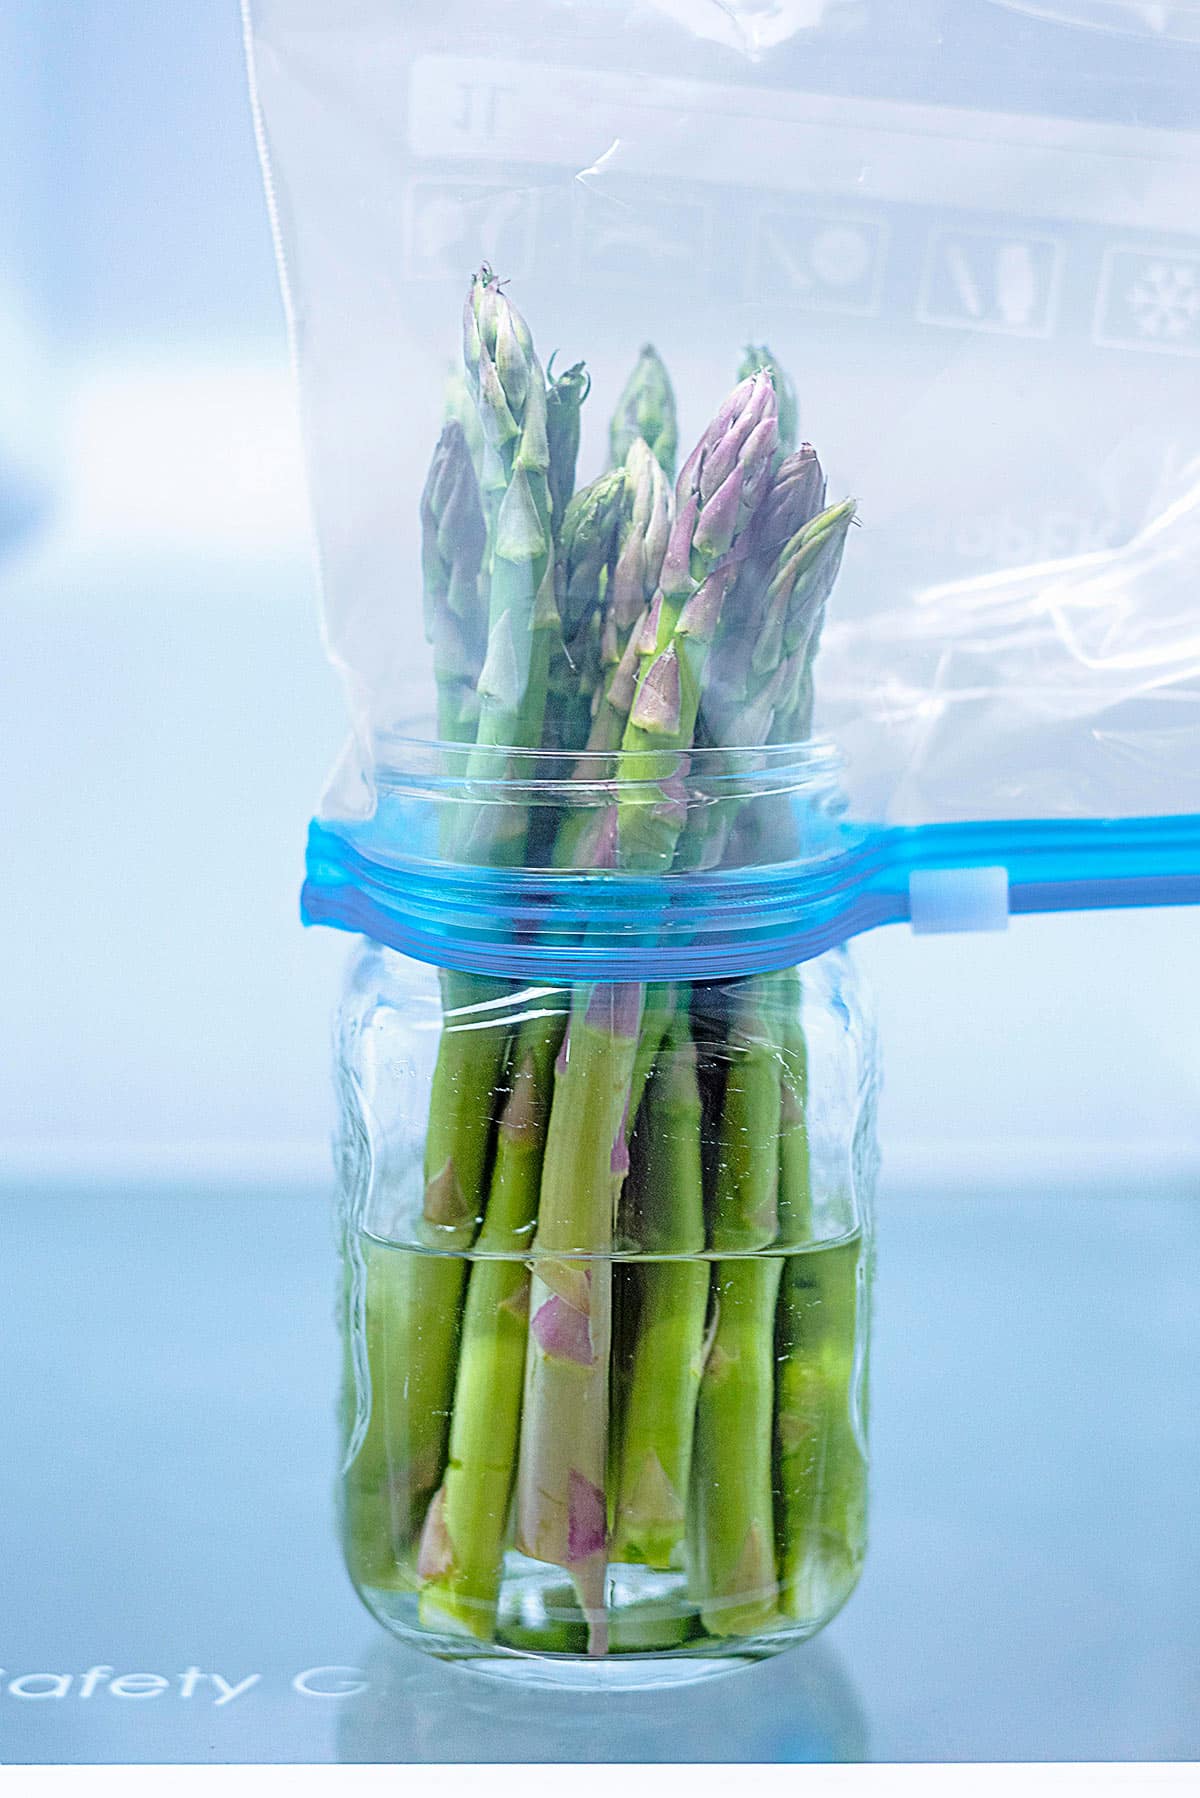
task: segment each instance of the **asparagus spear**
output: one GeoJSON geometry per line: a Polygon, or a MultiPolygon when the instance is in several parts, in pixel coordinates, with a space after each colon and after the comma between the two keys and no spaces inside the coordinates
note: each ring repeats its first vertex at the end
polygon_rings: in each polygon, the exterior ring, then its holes
{"type": "Polygon", "coordinates": [[[774,1506],[772,1483],[774,1439],[774,1317],[781,1276],[780,1258],[738,1253],[761,1248],[775,1231],[781,1089],[779,1061],[775,1051],[777,990],[773,976],[736,982],[733,1025],[729,1034],[731,1060],[723,1103],[711,1242],[715,1250],[734,1253],[714,1266],[713,1301],[716,1317],[697,1407],[691,1579],[705,1627],[716,1636],[749,1634],[768,1626],[777,1613],[774,1506]]]}
{"type": "MultiPolygon", "coordinates": [[[[701,1372],[710,1269],[704,1260],[655,1261],[626,1269],[635,1292],[639,1320],[622,1423],[615,1519],[610,1559],[666,1569],[679,1562],[684,1541],[695,1410],[701,1372]]],[[[641,1185],[642,1204],[633,1228],[636,1242],[643,1255],[698,1255],[706,1245],[700,1148],[701,1106],[694,1047],[683,1006],[675,1014],[646,1094],[645,1163],[641,1185]]]]}
{"type": "Polygon", "coordinates": [[[625,867],[661,872],[670,867],[683,820],[675,781],[679,755],[693,740],[708,654],[736,568],[742,537],[769,481],[776,442],[775,399],[769,376],[762,372],[741,383],[729,397],[682,469],[676,491],[676,512],[653,607],[638,637],[639,665],[636,691],[622,741],[623,773],[629,783],[621,798],[618,817],[619,861],[625,867]]]}
{"type": "MultiPolygon", "coordinates": [[[[766,740],[775,743],[803,742],[810,734],[812,717],[813,669],[826,603],[839,569],[848,532],[856,514],[854,501],[846,500],[823,510],[800,531],[782,553],[780,570],[772,586],[762,641],[774,643],[782,658],[774,674],[773,708],[766,740]]],[[[784,860],[795,848],[795,824],[790,805],[784,796],[767,797],[733,815],[727,807],[724,829],[732,822],[734,835],[728,856],[737,864],[784,860]]],[[[757,668],[767,665],[765,652],[755,652],[757,668]]]]}
{"type": "MultiPolygon", "coordinates": [[[[414,1541],[444,1460],[463,1274],[462,1265],[452,1260],[417,1259],[373,1249],[365,1257],[365,1353],[372,1404],[364,1441],[347,1481],[347,1530],[358,1545],[355,1562],[365,1567],[367,1539],[376,1540],[373,1573],[376,1583],[411,1582],[414,1541]]],[[[506,1002],[505,983],[443,970],[443,1022],[426,1143],[426,1181],[419,1232],[428,1248],[455,1251],[467,1247],[474,1236],[490,1151],[494,1096],[509,1032],[495,1020],[495,1007],[506,1002]]],[[[440,733],[445,740],[472,741],[479,702],[471,691],[482,663],[485,618],[478,584],[485,536],[477,481],[465,429],[450,417],[439,440],[421,500],[426,629],[434,644],[440,733]]]]}
{"type": "Polygon", "coordinates": [[[505,983],[442,970],[443,1022],[425,1143],[426,1186],[418,1233],[425,1246],[442,1253],[419,1255],[373,1251],[368,1266],[366,1329],[373,1398],[371,1421],[388,1474],[394,1554],[407,1566],[444,1464],[451,1409],[466,1263],[461,1257],[474,1240],[488,1180],[497,1093],[510,1034],[509,989],[505,983]]]}
{"type": "Polygon", "coordinates": [[[824,507],[825,481],[812,445],[805,444],[781,463],[755,519],[733,598],[725,609],[714,646],[704,698],[703,719],[707,737],[713,744],[725,747],[750,745],[756,725],[761,724],[760,743],[770,728],[772,712],[755,705],[763,687],[780,662],[777,628],[773,640],[774,655],[766,658],[759,650],[760,640],[776,617],[771,602],[787,563],[788,545],[824,507]]]}
{"type": "MultiPolygon", "coordinates": [[[[710,744],[728,746],[711,762],[715,772],[728,776],[735,773],[742,758],[732,746],[755,748],[767,740],[779,705],[788,702],[796,684],[799,662],[784,657],[780,632],[775,622],[780,606],[787,605],[806,565],[796,552],[804,530],[824,500],[824,478],[812,447],[807,444],[781,464],[747,535],[747,552],[739,570],[734,593],[725,605],[707,673],[701,708],[704,733],[710,744]],[[778,651],[773,659],[760,654],[759,641],[770,632],[778,651]]],[[[741,805],[737,796],[719,799],[694,813],[676,859],[678,868],[707,868],[720,863],[741,805]]]]}
{"type": "MultiPolygon", "coordinates": [[[[738,1049],[728,1073],[721,1120],[713,1247],[752,1250],[775,1238],[781,1246],[802,1240],[812,1226],[806,1113],[807,1057],[799,1011],[799,976],[794,971],[738,983],[730,1047],[738,1049]]],[[[763,741],[808,685],[818,622],[837,572],[854,508],[849,500],[803,520],[794,535],[780,545],[781,529],[823,497],[824,483],[808,445],[779,474],[775,512],[762,516],[758,569],[748,563],[749,578],[760,581],[767,552],[775,554],[740,687],[731,678],[719,696],[726,701],[725,729],[737,703],[745,708],[736,741],[763,741]]],[[[753,1338],[732,1324],[738,1368],[724,1358],[730,1350],[720,1322],[714,1344],[713,1386],[703,1388],[701,1409],[720,1411],[724,1385],[749,1381],[759,1402],[757,1413],[747,1400],[745,1429],[740,1440],[740,1506],[719,1427],[705,1431],[704,1498],[723,1485],[727,1496],[698,1518],[698,1555],[706,1625],[736,1632],[760,1626],[773,1609],[763,1547],[770,1492],[770,1453],[762,1426],[769,1385],[760,1360],[757,1380],[752,1373],[753,1338]],[[732,1544],[739,1539],[743,1558],[731,1566],[732,1544]],[[743,1608],[738,1594],[758,1591],[743,1608]]],[[[724,1307],[764,1318],[771,1291],[780,1287],[779,1264],[719,1264],[715,1280],[724,1307]]],[[[732,819],[728,807],[716,833],[718,855],[732,819]]],[[[794,1504],[785,1539],[794,1540],[801,1520],[794,1504]]],[[[781,1309],[787,1304],[795,1269],[789,1263],[781,1309]]],[[[786,1359],[781,1363],[798,1381],[803,1376],[786,1359]]],[[[795,1470],[794,1460],[785,1468],[784,1485],[795,1470]]]]}
{"type": "Polygon", "coordinates": [[[794,967],[780,972],[775,978],[779,1000],[778,1029],[781,1075],[781,1097],[779,1138],[778,1247],[792,1247],[810,1240],[814,1229],[807,1113],[808,1079],[808,1058],[802,1018],[802,983],[799,969],[794,967]]]}
{"type": "MultiPolygon", "coordinates": [[[[442,1472],[454,1382],[466,1263],[454,1258],[470,1247],[483,1215],[498,1097],[510,1040],[506,984],[468,974],[442,971],[443,1027],[433,1079],[425,1147],[425,1182],[420,1233],[428,1246],[450,1252],[445,1257],[405,1258],[393,1278],[405,1288],[395,1304],[377,1302],[380,1317],[396,1317],[396,1363],[413,1371],[386,1426],[389,1457],[409,1489],[399,1549],[407,1552],[416,1511],[424,1515],[442,1472]]],[[[472,282],[464,312],[464,363],[483,438],[481,489],[488,536],[486,568],[489,602],[486,656],[478,677],[479,720],[467,773],[491,780],[505,772],[506,758],[492,746],[536,742],[541,735],[550,641],[557,626],[551,563],[545,381],[526,325],[486,267],[472,282]]],[[[512,863],[522,855],[527,821],[520,808],[493,805],[470,810],[458,852],[468,858],[512,863]]]]}
{"type": "MultiPolygon", "coordinates": [[[[366,1428],[342,1485],[342,1525],[350,1573],[359,1586],[393,1589],[415,1584],[412,1549],[416,1539],[422,1495],[430,1486],[429,1475],[404,1457],[406,1443],[418,1434],[397,1419],[396,1402],[407,1388],[409,1369],[395,1351],[404,1352],[403,1325],[409,1290],[404,1268],[409,1256],[371,1241],[363,1248],[362,1270],[366,1388],[370,1406],[366,1428]]],[[[363,1369],[350,1363],[347,1368],[346,1393],[358,1394],[363,1388],[363,1369]]],[[[439,1396],[422,1391],[421,1367],[415,1367],[415,1397],[436,1408],[439,1396]]],[[[348,1349],[355,1340],[355,1319],[348,1313],[345,1321],[348,1349]]]]}
{"type": "Polygon", "coordinates": [[[426,635],[433,647],[438,700],[438,732],[443,741],[473,742],[478,713],[477,684],[486,648],[485,620],[480,603],[479,582],[486,532],[477,481],[465,433],[458,421],[447,420],[436,447],[421,500],[423,586],[426,635]]]}
{"type": "MultiPolygon", "coordinates": [[[[777,1524],[781,1609],[804,1623],[825,1617],[846,1597],[859,1571],[865,1547],[866,1464],[856,1351],[864,1274],[862,1239],[785,1255],[777,1317],[777,1391],[776,1440],[780,1496],[777,1524]]],[[[812,1242],[813,1222],[807,1119],[807,1053],[802,1021],[800,973],[794,969],[778,977],[784,994],[779,1036],[783,1049],[783,1103],[779,1144],[780,1214],[779,1247],[792,1249],[812,1242]]]]}
{"type": "MultiPolygon", "coordinates": [[[[616,562],[606,586],[606,598],[599,631],[599,655],[602,671],[592,696],[592,717],[585,750],[575,764],[574,779],[580,782],[603,782],[611,776],[608,760],[620,747],[635,692],[638,661],[637,638],[659,578],[668,536],[670,496],[662,470],[640,437],[631,445],[623,471],[625,507],[616,562]]],[[[580,807],[561,822],[553,856],[557,867],[603,865],[611,856],[616,818],[603,809],[580,807]]]]}
{"type": "Polygon", "coordinates": [[[553,355],[547,368],[547,438],[549,454],[548,478],[551,501],[553,532],[557,541],[567,507],[573,493],[580,436],[580,411],[590,391],[591,381],[583,362],[578,362],[558,376],[553,376],[553,355]]]}
{"type": "Polygon", "coordinates": [[[588,733],[592,698],[599,680],[601,622],[617,554],[618,534],[626,501],[624,470],[618,469],[606,472],[571,498],[563,518],[557,557],[557,586],[562,635],[552,658],[545,735],[546,746],[569,751],[581,749],[588,733]]]}
{"type": "MultiPolygon", "coordinates": [[[[638,1042],[635,1054],[625,1121],[627,1142],[631,1144],[650,1079],[666,1038],[682,1016],[686,1030],[688,988],[678,988],[672,982],[651,982],[645,988],[638,1042]]],[[[636,1250],[641,1248],[641,1221],[632,1210],[635,1195],[627,1181],[619,1194],[616,1246],[636,1250]]]]}
{"type": "Polygon", "coordinates": [[[777,571],[768,589],[764,626],[751,659],[751,677],[763,680],[775,668],[795,657],[796,688],[792,700],[793,708],[810,675],[824,609],[839,570],[848,533],[855,517],[855,501],[848,499],[820,511],[800,528],[780,553],[777,571]]]}
{"type": "MultiPolygon", "coordinates": [[[[568,643],[577,640],[581,625],[605,588],[626,488],[625,474],[619,469],[601,479],[572,500],[564,517],[559,568],[564,632],[568,643]]],[[[628,610],[630,589],[635,581],[655,580],[665,538],[665,509],[662,482],[647,473],[648,453],[640,443],[631,455],[632,485],[630,516],[622,532],[620,574],[613,589],[620,626],[628,630],[624,615],[628,610]]],[[[579,1495],[584,1494],[584,1526],[586,1521],[587,1473],[574,1468],[568,1478],[576,1483],[569,1493],[565,1558],[560,1546],[559,1560],[571,1565],[573,1517],[576,1549],[580,1546],[579,1495]]],[[[445,1558],[446,1549],[437,1542],[443,1534],[454,1540],[451,1479],[447,1480],[447,1499],[440,1509],[431,1511],[430,1555],[445,1558]]],[[[584,1594],[595,1570],[585,1566],[580,1575],[580,1592],[584,1594]]],[[[540,1093],[547,1085],[543,1067],[534,1071],[540,1093]]],[[[471,1552],[479,1557],[478,1529],[471,1530],[471,1552]]],[[[534,1519],[530,1533],[546,1532],[544,1519],[534,1519]]],[[[597,1642],[602,1627],[593,1614],[591,1621],[597,1642]]],[[[585,1043],[589,1035],[585,1020],[578,1032],[585,1043]]],[[[596,1306],[598,1326],[603,1321],[603,1301],[596,1306]]],[[[430,1596],[429,1605],[440,1603],[440,1596],[430,1596]]],[[[593,1479],[590,1486],[602,1485],[602,1480],[593,1479]]],[[[544,1281],[534,1288],[539,1297],[544,1281]]],[[[452,1461],[458,1459],[452,1442],[452,1461]]],[[[468,1322],[472,1309],[468,1296],[468,1322]]],[[[487,1551],[480,1557],[487,1564],[487,1551]]]]}
{"type": "Polygon", "coordinates": [[[732,982],[729,992],[730,1020],[725,1049],[728,1059],[716,1167],[712,1247],[726,1253],[753,1252],[774,1242],[778,1224],[778,1159],[775,1147],[779,1136],[781,1108],[781,1067],[777,1046],[777,986],[773,975],[758,975],[732,982]]]}
{"type": "Polygon", "coordinates": [[[490,1639],[494,1633],[512,1484],[515,1473],[526,1346],[530,1280],[522,1256],[533,1238],[547,1118],[545,1100],[566,1017],[560,1003],[533,1000],[517,1035],[512,1086],[500,1122],[487,1211],[475,1247],[476,1259],[470,1273],[465,1304],[446,1473],[426,1517],[418,1563],[421,1621],[427,1625],[490,1639]]]}
{"type": "Polygon", "coordinates": [[[781,457],[789,455],[796,445],[798,433],[799,409],[795,386],[766,344],[748,344],[745,348],[742,361],[738,370],[738,378],[742,379],[765,367],[771,372],[778,400],[779,450],[781,457]]]}
{"type": "MultiPolygon", "coordinates": [[[[640,437],[631,444],[623,470],[625,512],[621,523],[617,559],[607,584],[599,637],[602,676],[593,692],[591,722],[584,754],[577,759],[573,778],[584,783],[609,779],[608,759],[620,747],[635,692],[638,661],[637,638],[659,579],[669,531],[670,493],[660,467],[640,437]]],[[[555,846],[555,866],[572,867],[601,863],[611,851],[614,819],[603,810],[581,807],[562,821],[555,846]]]]}
{"type": "MultiPolygon", "coordinates": [[[[743,1633],[765,1625],[773,1612],[771,1361],[753,1331],[765,1330],[780,1287],[781,1262],[719,1262],[717,1331],[702,1385],[697,1424],[696,1576],[705,1625],[716,1633],[743,1633]],[[744,1424],[739,1438],[729,1435],[725,1407],[741,1406],[744,1424]]],[[[801,1229],[808,1202],[807,1137],[803,1117],[803,1040],[788,984],[760,978],[739,983],[739,1007],[751,1009],[740,1020],[745,1049],[731,1065],[723,1107],[713,1247],[753,1250],[774,1235],[780,1171],[788,1173],[789,1190],[784,1200],[785,1232],[801,1229]]],[[[793,691],[804,689],[815,627],[839,565],[853,511],[853,501],[820,512],[781,551],[778,570],[767,592],[766,627],[758,640],[788,658],[769,676],[770,654],[757,645],[749,663],[750,681],[777,678],[788,667],[793,691]]],[[[800,1522],[795,1514],[784,1532],[794,1541],[800,1522]]]]}
{"type": "Polygon", "coordinates": [[[642,991],[638,985],[577,986],[573,993],[571,1017],[558,1063],[544,1163],[530,1298],[530,1328],[518,1479],[518,1545],[532,1557],[564,1567],[572,1578],[588,1628],[588,1653],[602,1656],[607,1650],[605,1587],[607,1533],[606,1482],[611,1291],[611,1251],[615,1200],[628,1165],[626,1114],[642,1009],[642,991]]]}
{"type": "Polygon", "coordinates": [[[610,451],[612,465],[619,466],[625,462],[632,442],[640,438],[646,442],[669,481],[674,480],[678,437],[675,397],[666,367],[652,345],[645,344],[619,399],[610,427],[610,451]]]}
{"type": "Polygon", "coordinates": [[[810,1623],[822,1619],[845,1598],[857,1577],[865,1550],[866,1460],[859,1401],[856,1347],[864,1284],[862,1238],[789,1256],[780,1295],[778,1322],[779,1389],[776,1421],[781,1499],[779,1522],[779,1574],[782,1610],[797,1620],[810,1623]]]}
{"type": "MultiPolygon", "coordinates": [[[[527,326],[486,267],[472,282],[464,312],[464,358],[485,444],[484,506],[496,525],[489,566],[489,620],[486,658],[478,680],[480,711],[476,748],[467,763],[470,776],[492,778],[504,770],[490,746],[539,740],[546,697],[549,640],[557,624],[550,568],[545,385],[527,326]]],[[[484,1181],[497,1090],[507,1048],[507,1032],[474,1009],[503,997],[504,988],[469,975],[445,974],[442,987],[447,1018],[434,1075],[426,1143],[424,1217],[428,1224],[457,1231],[454,1247],[468,1247],[483,1213],[484,1181]]],[[[520,857],[528,821],[519,807],[485,806],[471,812],[464,851],[472,858],[510,862],[520,857]]]]}
{"type": "MultiPolygon", "coordinates": [[[[480,417],[486,447],[482,486],[486,513],[494,522],[489,567],[488,649],[479,681],[480,711],[476,750],[469,767],[471,778],[498,778],[505,772],[504,758],[491,753],[494,747],[535,746],[541,739],[551,649],[558,622],[554,596],[546,384],[526,323],[504,294],[493,272],[485,267],[473,280],[464,311],[464,363],[480,417]]],[[[491,807],[482,810],[504,836],[489,838],[487,859],[510,861],[518,858],[526,824],[519,808],[491,807]]]]}
{"type": "Polygon", "coordinates": [[[626,509],[620,532],[619,550],[612,576],[601,629],[601,658],[605,673],[604,689],[593,708],[593,726],[587,748],[602,753],[619,748],[632,697],[632,687],[626,697],[624,684],[616,693],[613,686],[623,665],[632,672],[637,666],[626,661],[627,651],[657,589],[670,531],[671,494],[665,475],[645,440],[639,436],[629,445],[624,464],[626,509]]]}
{"type": "MultiPolygon", "coordinates": [[[[589,1626],[589,1654],[604,1654],[607,1642],[604,1602],[608,1385],[611,1314],[611,1253],[615,1205],[628,1165],[629,1111],[643,1000],[640,986],[579,987],[556,1076],[540,1202],[537,1250],[553,1255],[568,1249],[593,1256],[584,1276],[565,1262],[535,1260],[531,1307],[531,1332],[518,1487],[518,1532],[527,1553],[568,1568],[589,1626]]],[[[775,444],[774,398],[768,376],[760,375],[737,388],[703,436],[680,477],[678,511],[653,611],[655,632],[643,631],[642,672],[621,748],[639,771],[649,763],[651,780],[664,773],[660,746],[676,751],[690,744],[706,656],[729,582],[727,560],[765,487],[775,444]]],[[[617,820],[622,865],[669,866],[682,821],[678,806],[666,795],[651,824],[642,805],[627,841],[621,799],[617,820]]]]}
{"type": "Polygon", "coordinates": [[[717,1636],[752,1634],[769,1625],[778,1614],[772,1484],[774,1385],[774,1317],[781,1272],[779,1257],[744,1256],[718,1261],[714,1270],[713,1293],[716,1321],[700,1384],[695,1431],[690,1577],[706,1630],[717,1636]]]}

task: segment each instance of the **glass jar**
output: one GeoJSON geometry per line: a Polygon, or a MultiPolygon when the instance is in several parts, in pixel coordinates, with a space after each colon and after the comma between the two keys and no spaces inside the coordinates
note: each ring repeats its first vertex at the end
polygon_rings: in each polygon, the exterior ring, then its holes
{"type": "Polygon", "coordinates": [[[820,1630],[854,1589],[865,1551],[867,1334],[876,1070],[873,1028],[847,951],[838,948],[792,969],[717,980],[536,983],[435,969],[365,940],[352,958],[338,1036],[341,1219],[345,1272],[345,1452],[341,1511],[347,1568],[368,1609],[403,1641],[488,1672],[559,1684],[631,1686],[696,1679],[770,1655],[820,1630]]]}

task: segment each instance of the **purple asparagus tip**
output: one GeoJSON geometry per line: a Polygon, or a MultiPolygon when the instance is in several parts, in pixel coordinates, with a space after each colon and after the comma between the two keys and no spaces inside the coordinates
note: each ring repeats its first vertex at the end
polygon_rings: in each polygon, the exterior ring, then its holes
{"type": "Polygon", "coordinates": [[[692,585],[690,569],[691,548],[700,508],[699,495],[690,493],[680,502],[660,573],[660,587],[662,592],[669,594],[687,593],[692,585]]]}
{"type": "Polygon", "coordinates": [[[736,529],[742,503],[744,480],[743,470],[739,463],[703,507],[692,538],[694,547],[711,561],[725,554],[730,548],[736,529]]]}

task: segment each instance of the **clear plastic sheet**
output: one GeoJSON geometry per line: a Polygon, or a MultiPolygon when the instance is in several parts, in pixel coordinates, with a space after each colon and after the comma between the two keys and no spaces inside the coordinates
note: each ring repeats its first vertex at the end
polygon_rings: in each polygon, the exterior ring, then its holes
{"type": "Polygon", "coordinates": [[[420,623],[418,495],[439,425],[465,281],[485,258],[503,275],[544,351],[587,360],[594,390],[584,411],[580,479],[603,468],[606,414],[642,341],[653,339],[675,377],[684,446],[720,402],[746,343],[768,343],[799,388],[801,433],[821,450],[831,497],[854,494],[860,510],[816,666],[817,723],[844,751],[853,813],[870,822],[1142,816],[1200,811],[1200,632],[1195,601],[1200,480],[1200,241],[1196,234],[1195,9],[1185,6],[923,3],[901,10],[860,0],[521,0],[503,7],[392,0],[246,0],[253,89],[298,354],[329,653],[346,684],[355,737],[324,801],[327,816],[369,812],[376,738],[427,714],[432,675],[420,623]]]}

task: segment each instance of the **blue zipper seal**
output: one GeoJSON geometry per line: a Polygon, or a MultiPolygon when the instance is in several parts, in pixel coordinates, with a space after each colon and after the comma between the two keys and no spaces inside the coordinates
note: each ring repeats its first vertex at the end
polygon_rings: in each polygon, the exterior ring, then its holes
{"type": "Polygon", "coordinates": [[[765,866],[659,876],[463,866],[398,853],[394,840],[375,844],[370,824],[311,823],[301,920],[361,934],[406,955],[439,966],[518,980],[705,980],[762,972],[803,962],[881,925],[913,921],[916,928],[987,928],[1000,909],[1013,914],[1200,904],[1200,814],[1138,818],[1001,821],[870,827],[843,818],[826,822],[809,857],[765,866]]]}

